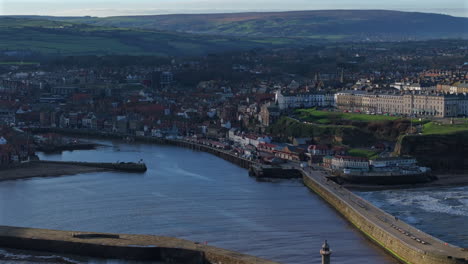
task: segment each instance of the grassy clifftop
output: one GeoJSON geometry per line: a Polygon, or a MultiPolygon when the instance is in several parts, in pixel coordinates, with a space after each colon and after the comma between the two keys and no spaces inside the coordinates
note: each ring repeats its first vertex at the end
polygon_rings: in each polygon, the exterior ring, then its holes
{"type": "MultiPolygon", "coordinates": [[[[295,116],[301,121],[306,124],[324,125],[333,126],[346,126],[355,128],[371,135],[371,137],[380,140],[395,141],[400,135],[408,132],[411,127],[411,121],[408,119],[394,116],[376,115],[370,115],[358,113],[349,113],[326,111],[322,111],[314,109],[300,109],[295,111],[295,116]]],[[[413,120],[413,124],[421,122],[413,120]]]]}
{"type": "Polygon", "coordinates": [[[464,123],[454,124],[439,124],[435,122],[430,122],[423,125],[423,134],[426,135],[442,135],[451,134],[459,132],[468,132],[468,122],[465,121],[464,123]]]}
{"type": "Polygon", "coordinates": [[[317,141],[350,145],[351,146],[360,146],[367,145],[375,141],[375,137],[370,133],[354,126],[342,125],[331,125],[309,124],[302,123],[288,117],[283,117],[274,124],[269,127],[269,131],[273,134],[285,139],[289,137],[305,137],[312,138],[317,141]]]}

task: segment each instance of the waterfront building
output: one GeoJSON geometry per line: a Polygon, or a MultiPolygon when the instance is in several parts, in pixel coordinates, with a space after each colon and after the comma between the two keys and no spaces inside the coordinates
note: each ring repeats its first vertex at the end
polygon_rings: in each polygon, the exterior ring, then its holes
{"type": "Polygon", "coordinates": [[[306,151],[305,150],[301,148],[296,146],[291,146],[289,145],[280,150],[276,150],[275,152],[275,156],[277,157],[285,160],[300,161],[304,160],[306,151]]]}
{"type": "Polygon", "coordinates": [[[350,169],[355,170],[368,171],[369,169],[369,161],[368,159],[363,157],[345,156],[337,155],[332,158],[331,163],[331,167],[333,170],[337,170],[341,171],[344,169],[350,169]]]}
{"type": "Polygon", "coordinates": [[[372,160],[370,160],[369,164],[375,168],[389,167],[408,166],[415,166],[416,164],[416,160],[417,159],[408,157],[409,158],[401,157],[390,157],[386,158],[379,158],[372,160]]]}
{"type": "Polygon", "coordinates": [[[236,129],[234,128],[233,128],[228,131],[228,139],[239,145],[243,146],[252,145],[256,147],[257,147],[262,143],[271,143],[271,137],[267,136],[251,134],[246,134],[242,133],[236,129]]]}

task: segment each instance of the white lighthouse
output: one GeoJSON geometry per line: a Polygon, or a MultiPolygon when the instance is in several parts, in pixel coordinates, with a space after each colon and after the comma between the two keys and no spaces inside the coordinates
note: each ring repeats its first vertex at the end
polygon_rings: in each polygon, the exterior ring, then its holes
{"type": "Polygon", "coordinates": [[[331,251],[329,246],[327,242],[327,240],[325,240],[324,245],[323,243],[322,247],[320,251],[321,256],[322,254],[322,264],[330,264],[330,257],[332,252],[331,251]]]}

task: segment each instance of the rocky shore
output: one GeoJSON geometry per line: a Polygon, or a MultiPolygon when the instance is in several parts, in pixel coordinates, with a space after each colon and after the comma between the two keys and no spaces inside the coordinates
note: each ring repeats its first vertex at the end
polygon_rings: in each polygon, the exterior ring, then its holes
{"type": "Polygon", "coordinates": [[[18,167],[8,169],[0,170],[0,181],[14,180],[31,178],[38,177],[56,177],[60,176],[94,172],[109,171],[109,169],[75,165],[65,164],[49,164],[34,162],[18,167]]]}

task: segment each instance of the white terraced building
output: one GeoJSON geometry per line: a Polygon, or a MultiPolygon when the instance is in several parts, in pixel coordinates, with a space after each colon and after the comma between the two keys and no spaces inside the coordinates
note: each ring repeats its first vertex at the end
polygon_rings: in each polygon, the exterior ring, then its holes
{"type": "Polygon", "coordinates": [[[301,93],[284,93],[280,90],[277,90],[275,94],[275,100],[280,110],[299,108],[323,107],[334,106],[335,102],[334,94],[328,93],[315,92],[301,93]]]}
{"type": "Polygon", "coordinates": [[[468,96],[461,94],[429,94],[425,93],[385,94],[380,94],[364,93],[360,91],[346,91],[335,94],[336,106],[340,109],[354,111],[358,110],[364,112],[370,112],[380,114],[387,113],[391,114],[442,117],[468,116],[468,96]]]}

